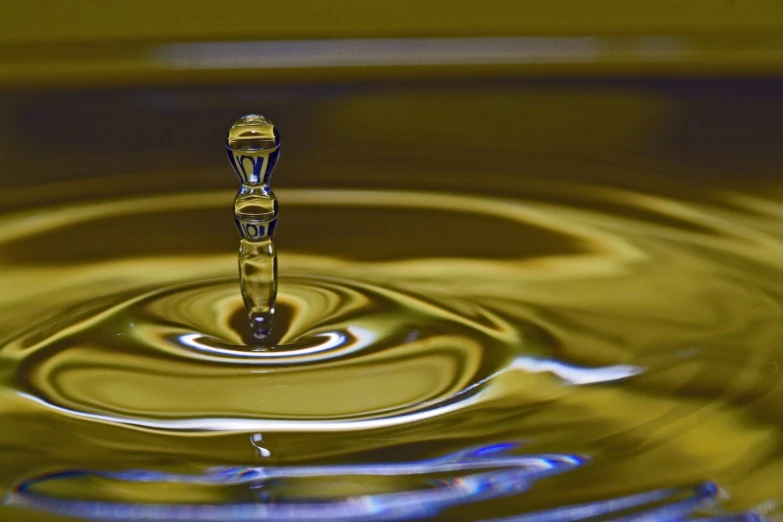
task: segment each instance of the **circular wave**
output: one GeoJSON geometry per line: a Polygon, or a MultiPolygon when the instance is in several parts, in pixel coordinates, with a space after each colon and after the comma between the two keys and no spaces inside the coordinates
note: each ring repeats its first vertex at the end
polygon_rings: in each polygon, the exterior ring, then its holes
{"type": "MultiPolygon", "coordinates": [[[[0,219],[2,331],[12,333],[0,342],[0,375],[7,426],[0,443],[14,449],[47,444],[53,432],[67,441],[19,472],[14,484],[52,469],[162,468],[161,455],[246,468],[256,449],[249,449],[246,436],[263,434],[270,465],[308,465],[320,458],[331,468],[352,459],[389,463],[398,447],[409,447],[416,458],[431,453],[434,444],[470,445],[477,441],[526,439],[538,454],[590,455],[590,472],[564,474],[548,503],[577,503],[587,475],[592,499],[618,496],[617,476],[629,477],[636,491],[716,477],[740,494],[738,505],[748,506],[763,491],[743,470],[753,466],[756,476],[779,477],[778,459],[766,458],[778,437],[778,375],[783,324],[781,207],[773,202],[729,193],[709,201],[685,201],[605,188],[579,186],[573,194],[555,193],[522,201],[481,195],[357,190],[280,190],[285,210],[280,231],[280,296],[272,338],[260,346],[249,335],[236,280],[235,236],[224,212],[234,193],[210,193],[139,197],[8,216],[0,219]],[[56,263],[49,254],[64,251],[56,263]]],[[[383,483],[379,492],[401,491],[383,483]]]]}
{"type": "Polygon", "coordinates": [[[460,315],[416,296],[381,287],[329,278],[294,277],[282,278],[273,341],[260,347],[245,326],[243,305],[234,280],[218,280],[159,289],[121,300],[41,338],[38,329],[5,345],[4,357],[21,359],[16,371],[25,393],[52,407],[106,421],[164,428],[236,429],[241,426],[269,429],[269,423],[294,428],[310,422],[324,429],[324,421],[379,426],[393,419],[396,424],[417,416],[433,416],[442,408],[453,409],[479,392],[487,379],[511,361],[522,340],[522,334],[507,321],[487,310],[473,309],[477,319],[460,315]]]}

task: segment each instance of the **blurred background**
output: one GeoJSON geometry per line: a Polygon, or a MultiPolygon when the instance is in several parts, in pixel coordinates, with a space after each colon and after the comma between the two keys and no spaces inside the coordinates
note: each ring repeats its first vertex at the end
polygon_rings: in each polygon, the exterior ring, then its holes
{"type": "MultiPolygon", "coordinates": [[[[460,2],[441,0],[379,2],[353,1],[245,2],[157,1],[113,2],[44,0],[36,2],[7,1],[0,4],[0,186],[7,188],[56,179],[71,180],[110,175],[117,179],[114,188],[105,184],[85,190],[132,190],[129,178],[149,173],[161,190],[235,185],[224,166],[222,136],[239,114],[258,110],[271,117],[285,133],[286,156],[275,184],[389,186],[399,182],[399,168],[409,172],[405,184],[440,187],[458,182],[449,171],[480,172],[491,190],[523,167],[528,175],[583,177],[595,181],[630,184],[660,184],[660,177],[711,183],[770,179],[778,166],[782,116],[783,4],[772,1],[711,0],[638,2],[516,1],[460,2]]],[[[19,194],[15,194],[0,204],[19,205],[19,194]]]]}

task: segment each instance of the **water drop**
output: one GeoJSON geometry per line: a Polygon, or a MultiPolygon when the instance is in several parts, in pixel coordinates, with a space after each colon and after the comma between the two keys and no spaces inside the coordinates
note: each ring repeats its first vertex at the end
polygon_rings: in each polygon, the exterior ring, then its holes
{"type": "Polygon", "coordinates": [[[273,238],[278,216],[278,203],[270,185],[270,179],[280,151],[280,136],[274,125],[263,116],[252,114],[242,117],[233,124],[228,133],[226,146],[228,157],[234,171],[240,180],[241,186],[234,201],[234,214],[236,224],[241,236],[238,262],[242,295],[248,314],[251,328],[256,338],[263,339],[270,334],[277,289],[277,257],[273,238]]]}
{"type": "Polygon", "coordinates": [[[259,458],[266,458],[271,456],[270,450],[263,446],[263,434],[259,433],[255,433],[250,436],[251,445],[256,449],[256,453],[259,458]]]}

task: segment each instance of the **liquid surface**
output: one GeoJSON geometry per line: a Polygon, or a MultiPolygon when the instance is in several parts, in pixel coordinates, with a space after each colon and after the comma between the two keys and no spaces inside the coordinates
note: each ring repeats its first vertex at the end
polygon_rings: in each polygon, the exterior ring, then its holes
{"type": "MultiPolygon", "coordinates": [[[[8,188],[0,195],[5,211],[0,217],[0,437],[2,520],[408,520],[631,520],[643,513],[651,520],[774,520],[783,487],[781,454],[783,335],[783,193],[775,183],[679,182],[628,158],[620,165],[583,158],[553,175],[539,167],[547,154],[530,154],[523,169],[510,151],[496,154],[509,160],[480,170],[469,154],[455,160],[449,147],[428,145],[434,160],[406,171],[366,159],[382,149],[351,147],[357,165],[327,184],[300,178],[275,190],[284,210],[276,235],[280,279],[271,336],[259,342],[249,329],[236,273],[236,232],[231,221],[232,179],[222,188],[199,187],[192,179],[230,179],[223,165],[196,174],[185,169],[8,188]]],[[[425,131],[400,139],[403,119],[391,115],[374,134],[389,142],[422,139],[425,131]]],[[[451,114],[452,100],[425,96],[409,106],[451,114]]],[[[486,146],[499,135],[453,133],[449,139],[486,146]]],[[[359,121],[375,103],[359,99],[344,121],[359,121]]],[[[307,176],[306,161],[291,153],[293,175],[307,176]]],[[[484,114],[501,115],[485,107],[470,123],[481,132],[484,114]]],[[[341,163],[338,152],[315,157],[341,163]]]]}
{"type": "MultiPolygon", "coordinates": [[[[136,220],[151,216],[175,229],[207,222],[232,199],[226,192],[150,196],[82,204],[59,212],[41,210],[32,226],[27,212],[4,217],[0,230],[9,266],[2,274],[5,304],[13,305],[1,320],[4,331],[20,330],[3,341],[3,446],[15,456],[3,473],[5,487],[54,471],[83,470],[36,489],[50,510],[102,518],[94,506],[80,510],[62,500],[153,504],[159,520],[172,515],[162,505],[247,503],[268,494],[278,502],[420,493],[429,515],[471,500],[463,492],[446,502],[420,476],[463,477],[463,468],[382,474],[377,484],[355,479],[356,470],[330,473],[330,466],[373,466],[425,461],[468,447],[516,444],[509,457],[555,459],[546,469],[559,478],[538,478],[536,499],[508,490],[488,495],[492,512],[509,515],[538,506],[561,505],[713,479],[730,489],[739,507],[751,507],[773,495],[781,463],[766,456],[777,442],[778,367],[783,328],[779,287],[783,246],[776,221],[783,208],[768,200],[724,194],[722,204],[668,200],[594,187],[580,187],[596,204],[578,205],[549,201],[407,191],[289,189],[280,193],[294,220],[385,229],[391,222],[402,229],[389,235],[440,229],[465,240],[482,253],[481,230],[505,226],[507,241],[485,257],[473,256],[450,240],[420,236],[421,245],[371,259],[350,244],[335,245],[332,251],[306,253],[307,237],[291,238],[295,245],[280,254],[280,293],[272,338],[257,346],[246,325],[233,256],[147,251],[142,237],[136,255],[114,259],[90,248],[101,239],[100,226],[134,228],[136,220]],[[323,468],[294,478],[260,481],[221,481],[193,486],[194,477],[221,468],[242,466],[289,470],[308,465],[323,468]],[[33,246],[65,233],[82,259],[67,269],[31,261],[33,246]],[[118,473],[129,468],[174,475],[175,490],[116,485],[124,475],[82,475],[78,473],[118,473]],[[595,209],[614,202],[630,201],[625,217],[595,209]],[[30,450],[30,438],[51,442],[46,456],[30,450]]],[[[513,464],[499,461],[504,483],[530,486],[513,464]]],[[[399,517],[423,515],[400,508],[399,517]]],[[[491,468],[478,479],[492,482],[491,468]]],[[[460,516],[477,516],[469,505],[460,516]]]]}

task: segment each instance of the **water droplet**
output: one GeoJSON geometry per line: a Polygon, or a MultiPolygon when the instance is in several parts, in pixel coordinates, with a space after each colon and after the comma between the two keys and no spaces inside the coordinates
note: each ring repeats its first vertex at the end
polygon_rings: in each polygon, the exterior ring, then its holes
{"type": "Polygon", "coordinates": [[[274,125],[263,116],[251,114],[242,117],[233,124],[228,133],[226,148],[230,162],[242,185],[234,201],[234,214],[236,224],[241,236],[239,254],[240,286],[254,336],[261,341],[270,335],[277,291],[277,256],[273,239],[278,217],[278,203],[269,183],[280,151],[280,136],[274,125]]]}

